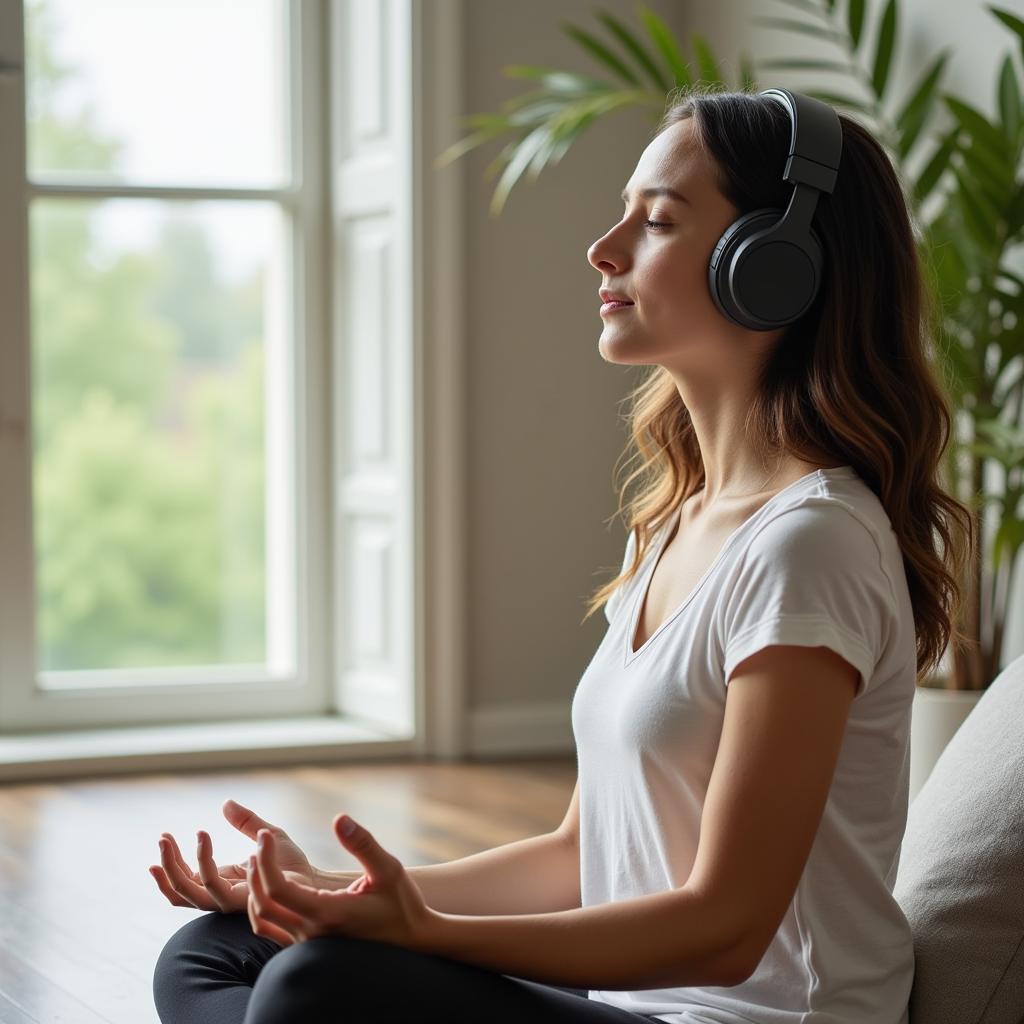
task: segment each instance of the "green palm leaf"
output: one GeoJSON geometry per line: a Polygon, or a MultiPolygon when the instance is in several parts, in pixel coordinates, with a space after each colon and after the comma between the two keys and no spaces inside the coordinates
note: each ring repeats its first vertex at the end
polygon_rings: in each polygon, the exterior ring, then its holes
{"type": "Polygon", "coordinates": [[[521,125],[530,123],[541,119],[549,114],[557,113],[572,101],[567,97],[555,95],[540,90],[530,93],[523,94],[508,101],[505,105],[508,112],[506,116],[509,125],[521,125]]]}
{"type": "Polygon", "coordinates": [[[439,169],[459,158],[468,152],[491,139],[503,134],[508,130],[506,117],[499,115],[477,115],[465,120],[488,120],[492,122],[490,126],[465,138],[460,140],[444,150],[434,161],[434,167],[439,169]]]}
{"type": "Polygon", "coordinates": [[[977,192],[971,188],[959,169],[954,168],[953,173],[959,185],[955,197],[963,216],[965,226],[981,247],[985,250],[990,250],[995,244],[997,235],[996,226],[990,217],[988,208],[979,198],[977,192]]]}
{"type": "Polygon", "coordinates": [[[657,89],[664,93],[668,92],[671,86],[658,68],[651,60],[646,51],[633,34],[617,19],[607,12],[601,11],[596,15],[633,55],[639,65],[650,78],[657,89]]]}
{"type": "Polygon", "coordinates": [[[977,170],[985,165],[971,162],[971,149],[961,150],[965,163],[963,170],[972,187],[972,192],[994,226],[1003,218],[1002,212],[1012,188],[1012,184],[990,178],[986,169],[980,175],[977,170]]]}
{"type": "Polygon", "coordinates": [[[1015,456],[1014,462],[1020,463],[1024,458],[1024,429],[997,419],[979,421],[976,425],[976,432],[987,436],[1002,448],[1013,451],[1015,456]]]}
{"type": "Polygon", "coordinates": [[[860,70],[854,66],[844,62],[814,58],[774,58],[759,62],[759,67],[763,69],[823,70],[828,71],[835,71],[846,75],[860,70]]]}
{"type": "MultiPolygon", "coordinates": [[[[1003,450],[995,445],[982,442],[966,442],[965,449],[975,456],[990,458],[1003,462],[1003,450]]],[[[991,495],[987,500],[997,501],[996,496],[991,495]]],[[[979,432],[983,421],[979,421],[977,425],[979,432]]],[[[1012,462],[1008,468],[1013,465],[1012,462]]]]}
{"type": "Polygon", "coordinates": [[[547,132],[541,144],[534,153],[525,172],[529,180],[536,181],[544,167],[554,162],[554,156],[564,141],[564,137],[572,128],[577,127],[581,130],[592,120],[592,116],[569,119],[553,119],[546,124],[547,132]]]}
{"type": "Polygon", "coordinates": [[[899,133],[898,150],[900,158],[905,158],[916,140],[934,104],[936,84],[952,51],[948,48],[942,51],[922,78],[917,88],[896,118],[896,125],[899,133]]]}
{"type": "Polygon", "coordinates": [[[845,44],[848,39],[846,33],[794,19],[770,17],[758,17],[751,19],[753,23],[786,30],[798,33],[811,35],[817,38],[845,44]]]}
{"type": "Polygon", "coordinates": [[[980,189],[985,190],[1000,208],[1010,200],[1014,186],[1013,170],[1011,166],[999,163],[982,147],[973,140],[969,146],[961,146],[961,152],[968,169],[977,182],[980,189]]]}
{"type": "Polygon", "coordinates": [[[914,193],[916,204],[919,208],[932,191],[944,171],[948,168],[951,155],[957,147],[959,128],[955,125],[943,138],[936,150],[914,184],[914,193]]]}
{"type": "Polygon", "coordinates": [[[1014,172],[1011,164],[997,159],[984,147],[977,144],[973,136],[969,145],[960,147],[965,159],[978,179],[989,187],[994,196],[998,196],[1000,204],[1007,202],[1011,196],[1014,184],[1014,172]]]}
{"type": "MultiPolygon", "coordinates": [[[[1008,488],[1003,501],[1008,514],[1002,517],[992,544],[991,566],[1000,566],[1003,548],[1007,550],[1007,558],[1012,566],[1015,554],[1024,543],[1024,519],[1016,518],[1016,510],[1023,492],[1018,488],[1008,488]]],[[[1015,465],[1019,466],[1019,462],[1008,464],[1008,470],[1015,465]]]]}
{"type": "Polygon", "coordinates": [[[675,38],[663,21],[652,11],[645,7],[640,9],[640,16],[646,27],[649,34],[673,73],[676,86],[688,87],[692,85],[692,80],[687,66],[679,49],[675,38]]]}
{"type": "Polygon", "coordinates": [[[897,0],[889,0],[883,15],[877,41],[872,74],[873,87],[876,95],[880,100],[883,96],[888,77],[895,40],[897,25],[897,0]]]}
{"type": "Polygon", "coordinates": [[[780,3],[785,3],[806,12],[820,17],[824,16],[826,12],[824,7],[815,0],[779,0],[780,3]]]}
{"type": "Polygon", "coordinates": [[[637,94],[633,91],[610,92],[603,97],[565,106],[563,110],[548,120],[546,125],[549,130],[549,136],[533,156],[529,166],[529,178],[535,181],[543,168],[549,164],[558,162],[572,140],[599,115],[620,106],[636,102],[637,94]]]}
{"type": "Polygon", "coordinates": [[[547,91],[572,95],[577,95],[605,91],[610,87],[605,80],[586,75],[554,69],[524,65],[507,65],[501,70],[508,77],[540,78],[547,91]]]}
{"type": "Polygon", "coordinates": [[[544,145],[549,129],[545,124],[529,132],[518,144],[507,163],[493,195],[490,210],[491,216],[497,216],[503,207],[512,188],[524,171],[536,153],[544,145]]]}
{"type": "Polygon", "coordinates": [[[851,47],[852,52],[856,52],[860,41],[864,18],[865,8],[864,0],[849,0],[847,12],[847,19],[848,29],[852,46],[851,47]]]}
{"type": "Polygon", "coordinates": [[[999,99],[1000,117],[1008,140],[1011,146],[1015,145],[1021,130],[1022,112],[1022,101],[1015,71],[1009,54],[1007,54],[1001,68],[999,83],[999,99]]]}
{"type": "Polygon", "coordinates": [[[582,99],[566,105],[562,112],[505,147],[499,156],[485,169],[485,177],[490,178],[504,162],[504,169],[491,200],[489,212],[492,217],[500,215],[511,191],[522,175],[529,170],[530,177],[535,179],[542,168],[563,154],[569,142],[596,117],[620,106],[635,104],[650,96],[646,90],[608,91],[605,95],[582,99]]]}
{"type": "Polygon", "coordinates": [[[548,164],[553,165],[558,164],[564,155],[569,149],[577,137],[589,124],[595,115],[589,115],[579,119],[575,122],[560,127],[553,137],[548,164]]]}
{"type": "Polygon", "coordinates": [[[1017,188],[1015,195],[1011,198],[1007,212],[1007,223],[1008,239],[1015,239],[1024,226],[1024,181],[1017,188]]]}
{"type": "Polygon", "coordinates": [[[989,6],[987,9],[1005,25],[1017,34],[1019,38],[1021,47],[1022,59],[1024,59],[1024,20],[1007,10],[989,6]]]}
{"type": "Polygon", "coordinates": [[[724,85],[717,61],[712,52],[709,44],[702,36],[696,33],[691,33],[691,41],[697,58],[701,81],[706,83],[724,85]]]}
{"type": "Polygon", "coordinates": [[[942,98],[961,126],[980,144],[989,150],[991,155],[1002,163],[1008,162],[1010,155],[1004,134],[973,107],[954,96],[945,93],[942,98]]]}
{"type": "Polygon", "coordinates": [[[561,27],[563,31],[586,49],[598,62],[603,64],[628,83],[639,87],[641,83],[629,68],[618,59],[611,51],[595,38],[588,33],[569,23],[563,23],[561,27]]]}

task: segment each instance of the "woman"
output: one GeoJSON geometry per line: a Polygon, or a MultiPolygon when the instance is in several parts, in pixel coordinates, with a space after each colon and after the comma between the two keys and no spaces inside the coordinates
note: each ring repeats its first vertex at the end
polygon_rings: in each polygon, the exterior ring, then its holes
{"type": "Polygon", "coordinates": [[[603,287],[626,303],[602,308],[601,354],[608,362],[656,366],[634,394],[632,436],[646,481],[633,504],[622,572],[592,597],[588,615],[604,604],[610,626],[581,679],[571,706],[580,778],[559,830],[447,864],[406,869],[361,827],[337,835],[365,871],[332,876],[314,869],[284,833],[229,801],[224,810],[234,825],[267,841],[250,866],[218,870],[204,835],[194,875],[169,837],[154,877],[171,902],[218,911],[187,923],[164,947],[154,975],[154,995],[163,1024],[175,1022],[592,1021],[758,1024],[905,1023],[914,962],[910,928],[891,895],[907,811],[909,723],[915,682],[937,663],[951,637],[960,576],[972,537],[970,513],[937,480],[951,415],[925,356],[930,324],[907,204],[888,157],[862,125],[841,114],[842,156],[833,191],[819,195],[811,223],[822,251],[822,281],[806,313],[773,331],[738,324],[709,292],[708,265],[722,233],[748,210],[785,207],[793,187],[782,179],[791,133],[787,109],[764,94],[691,92],[673,99],[626,187],[624,216],[588,250],[603,287]]]}

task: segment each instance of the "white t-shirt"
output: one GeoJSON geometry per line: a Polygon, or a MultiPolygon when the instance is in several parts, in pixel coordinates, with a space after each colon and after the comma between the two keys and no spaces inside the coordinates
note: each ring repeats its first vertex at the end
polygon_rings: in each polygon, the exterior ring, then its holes
{"type": "MultiPolygon", "coordinates": [[[[591,990],[588,997],[675,1024],[905,1024],[914,968],[912,929],[892,894],[907,817],[909,786],[909,734],[916,673],[916,649],[912,610],[900,548],[882,503],[850,466],[813,471],[781,490],[731,534],[690,595],[634,653],[631,648],[643,595],[674,520],[662,524],[636,576],[614,592],[605,609],[610,625],[574,693],[571,716],[578,758],[582,906],[622,900],[684,886],[695,861],[704,800],[722,728],[729,675],[741,660],[771,644],[824,645],[858,668],[860,675],[826,808],[796,893],[771,944],[752,976],[739,985],[636,990],[591,990]]],[[[631,565],[634,545],[630,534],[622,567],[631,565]]]]}

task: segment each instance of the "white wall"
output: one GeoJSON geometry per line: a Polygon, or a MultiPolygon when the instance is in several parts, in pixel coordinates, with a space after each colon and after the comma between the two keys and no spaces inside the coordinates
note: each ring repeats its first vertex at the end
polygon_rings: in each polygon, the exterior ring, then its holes
{"type": "MultiPolygon", "coordinates": [[[[611,469],[626,439],[616,405],[641,371],[605,363],[596,348],[601,328],[595,295],[601,277],[586,261],[586,249],[620,215],[619,193],[651,135],[653,124],[636,109],[617,113],[592,126],[555,169],[545,170],[537,182],[517,184],[501,217],[492,221],[486,211],[496,179],[484,182],[483,170],[501,148],[494,142],[469,155],[466,304],[468,331],[469,483],[470,693],[476,712],[533,703],[563,708],[567,726],[571,695],[604,629],[603,616],[579,628],[583,597],[620,562],[624,535],[618,523],[604,525],[616,508],[611,469]]],[[[466,4],[465,112],[492,111],[527,87],[525,80],[505,79],[499,69],[510,63],[546,65],[599,74],[598,66],[558,27],[567,20],[607,38],[589,0],[471,0],[466,4]]],[[[893,96],[901,103],[933,54],[945,45],[956,47],[943,82],[987,113],[994,111],[996,59],[1011,47],[1011,36],[977,1],[903,0],[894,66],[893,96]]],[[[793,16],[787,4],[748,0],[679,4],[665,1],[651,5],[677,32],[706,34],[718,56],[735,68],[742,49],[756,57],[821,55],[817,41],[753,25],[751,15],[793,16]]],[[[841,84],[816,72],[764,72],[758,83],[800,89],[841,84]]],[[[1024,651],[1024,621],[1009,626],[1003,662],[1024,651]]],[[[603,7],[639,29],[633,3],[611,2],[603,7]]],[[[872,48],[881,2],[870,5],[866,44],[872,48]]],[[[1019,571],[1011,611],[1024,607],[1019,571]]]]}
{"type": "MultiPolygon", "coordinates": [[[[602,327],[597,292],[603,278],[586,260],[587,248],[621,216],[620,194],[655,126],[635,108],[598,119],[575,143],[557,166],[544,171],[535,183],[519,182],[498,219],[489,218],[488,207],[498,177],[484,181],[484,170],[508,140],[483,146],[467,156],[466,318],[468,359],[469,493],[470,694],[474,706],[558,701],[569,724],[569,699],[607,623],[597,614],[580,628],[586,594],[619,568],[626,534],[617,523],[606,523],[616,510],[611,469],[626,440],[616,404],[636,379],[637,369],[605,363],[597,348],[602,327]]],[[[466,4],[466,113],[489,112],[533,86],[528,80],[503,77],[500,69],[508,64],[530,64],[601,74],[600,67],[558,27],[567,21],[608,39],[588,0],[516,0],[470,0],[466,4]]],[[[616,0],[602,6],[628,24],[638,26],[633,4],[616,0]]],[[[679,5],[664,0],[650,5],[666,22],[679,5]]]]}

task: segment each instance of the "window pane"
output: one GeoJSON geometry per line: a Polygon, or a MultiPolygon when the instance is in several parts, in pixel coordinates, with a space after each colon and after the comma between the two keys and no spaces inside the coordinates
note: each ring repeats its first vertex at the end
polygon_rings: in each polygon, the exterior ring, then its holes
{"type": "Polygon", "coordinates": [[[38,664],[42,671],[264,662],[266,646],[264,354],[281,350],[286,240],[285,216],[277,204],[260,202],[171,202],[131,199],[91,201],[47,197],[30,205],[34,525],[37,591],[38,664]]]}
{"type": "Polygon", "coordinates": [[[286,0],[174,0],[25,0],[28,176],[36,181],[55,176],[64,181],[148,185],[279,187],[289,183],[286,0]],[[68,128],[57,146],[51,136],[53,118],[68,128]]]}

